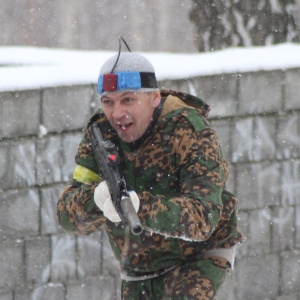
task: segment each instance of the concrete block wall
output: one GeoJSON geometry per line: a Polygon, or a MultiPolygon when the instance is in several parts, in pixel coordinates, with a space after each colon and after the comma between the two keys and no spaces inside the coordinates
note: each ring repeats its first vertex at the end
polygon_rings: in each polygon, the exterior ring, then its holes
{"type": "Polygon", "coordinates": [[[95,102],[95,86],[77,86],[73,87],[60,87],[40,90],[0,93],[0,118],[0,221],[0,300],[52,299],[56,300],[67,299],[113,299],[114,286],[118,284],[117,269],[109,251],[107,240],[102,232],[98,232],[89,237],[66,234],[57,224],[55,207],[58,197],[67,181],[71,178],[74,166],[74,156],[86,122],[92,113],[95,102]]]}
{"type": "MultiPolygon", "coordinates": [[[[75,299],[79,300],[110,299],[119,299],[118,287],[120,283],[117,265],[111,254],[106,235],[101,230],[90,236],[77,236],[65,233],[57,224],[55,206],[60,193],[72,175],[74,167],[74,156],[86,122],[98,105],[95,85],[70,86],[28,91],[0,93],[0,275],[0,300],[54,299],[58,300],[75,299]]],[[[272,300],[291,299],[300,300],[300,180],[300,69],[292,70],[220,75],[161,82],[160,86],[197,94],[211,106],[210,121],[217,131],[223,147],[224,154],[230,166],[229,188],[240,198],[239,215],[241,229],[247,234],[249,240],[239,249],[234,272],[230,273],[217,300],[268,299],[272,300]]]]}

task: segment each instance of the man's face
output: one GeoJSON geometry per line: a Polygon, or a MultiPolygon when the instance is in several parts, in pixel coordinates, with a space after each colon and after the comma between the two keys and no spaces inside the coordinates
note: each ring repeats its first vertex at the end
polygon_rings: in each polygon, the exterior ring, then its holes
{"type": "Polygon", "coordinates": [[[101,98],[102,109],[108,120],[112,126],[117,132],[121,140],[127,143],[135,141],[141,137],[146,130],[151,121],[154,110],[159,104],[161,99],[161,96],[159,92],[142,93],[125,91],[110,93],[101,98]]]}

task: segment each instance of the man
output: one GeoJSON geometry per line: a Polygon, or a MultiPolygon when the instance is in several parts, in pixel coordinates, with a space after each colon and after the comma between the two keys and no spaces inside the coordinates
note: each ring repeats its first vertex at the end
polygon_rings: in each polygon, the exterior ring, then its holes
{"type": "Polygon", "coordinates": [[[63,192],[57,206],[58,219],[62,227],[69,231],[88,234],[97,230],[103,226],[108,234],[112,249],[121,266],[122,288],[122,299],[214,299],[223,282],[228,271],[233,265],[236,247],[245,239],[237,227],[236,208],[238,201],[233,195],[225,190],[228,170],[215,132],[206,120],[209,110],[208,105],[198,98],[184,93],[169,91],[160,91],[157,87],[154,68],[150,62],[142,56],[131,52],[123,53],[119,53],[105,62],[101,69],[98,84],[102,109],[90,119],[76,156],[77,167],[74,172],[74,178],[63,192]],[[104,138],[112,141],[118,148],[121,158],[120,170],[126,181],[131,200],[144,229],[141,235],[133,235],[122,222],[112,203],[111,197],[107,184],[99,174],[91,144],[91,126],[94,122],[99,124],[104,138]]]}

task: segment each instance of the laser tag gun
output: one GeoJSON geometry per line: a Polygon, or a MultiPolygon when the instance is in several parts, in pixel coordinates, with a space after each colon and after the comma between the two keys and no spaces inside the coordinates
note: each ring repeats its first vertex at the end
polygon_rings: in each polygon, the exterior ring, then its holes
{"type": "Polygon", "coordinates": [[[131,231],[134,235],[138,235],[142,233],[143,229],[138,216],[131,201],[130,197],[127,191],[125,179],[120,177],[119,168],[120,160],[114,143],[109,140],[104,140],[99,126],[95,123],[91,126],[92,140],[92,144],[95,157],[97,163],[98,169],[102,171],[103,176],[106,181],[111,195],[112,201],[118,214],[119,214],[120,218],[123,223],[128,225],[131,231]]]}

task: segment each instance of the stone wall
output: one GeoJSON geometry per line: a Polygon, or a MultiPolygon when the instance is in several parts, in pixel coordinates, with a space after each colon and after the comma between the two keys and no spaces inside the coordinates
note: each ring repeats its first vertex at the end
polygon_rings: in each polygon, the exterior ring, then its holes
{"type": "MultiPolygon", "coordinates": [[[[55,207],[60,192],[72,175],[76,149],[82,135],[82,128],[98,104],[94,85],[71,86],[0,94],[0,254],[0,300],[59,300],[74,299],[79,300],[118,299],[119,276],[117,266],[111,254],[105,234],[100,231],[90,236],[76,236],[64,233],[56,222],[55,207]]],[[[196,94],[210,104],[212,110],[209,119],[217,131],[231,171],[229,187],[240,199],[240,227],[248,237],[247,242],[239,249],[235,269],[228,277],[218,300],[276,300],[300,300],[300,181],[300,69],[280,71],[220,75],[161,82],[160,86],[176,89],[196,94]]]]}

